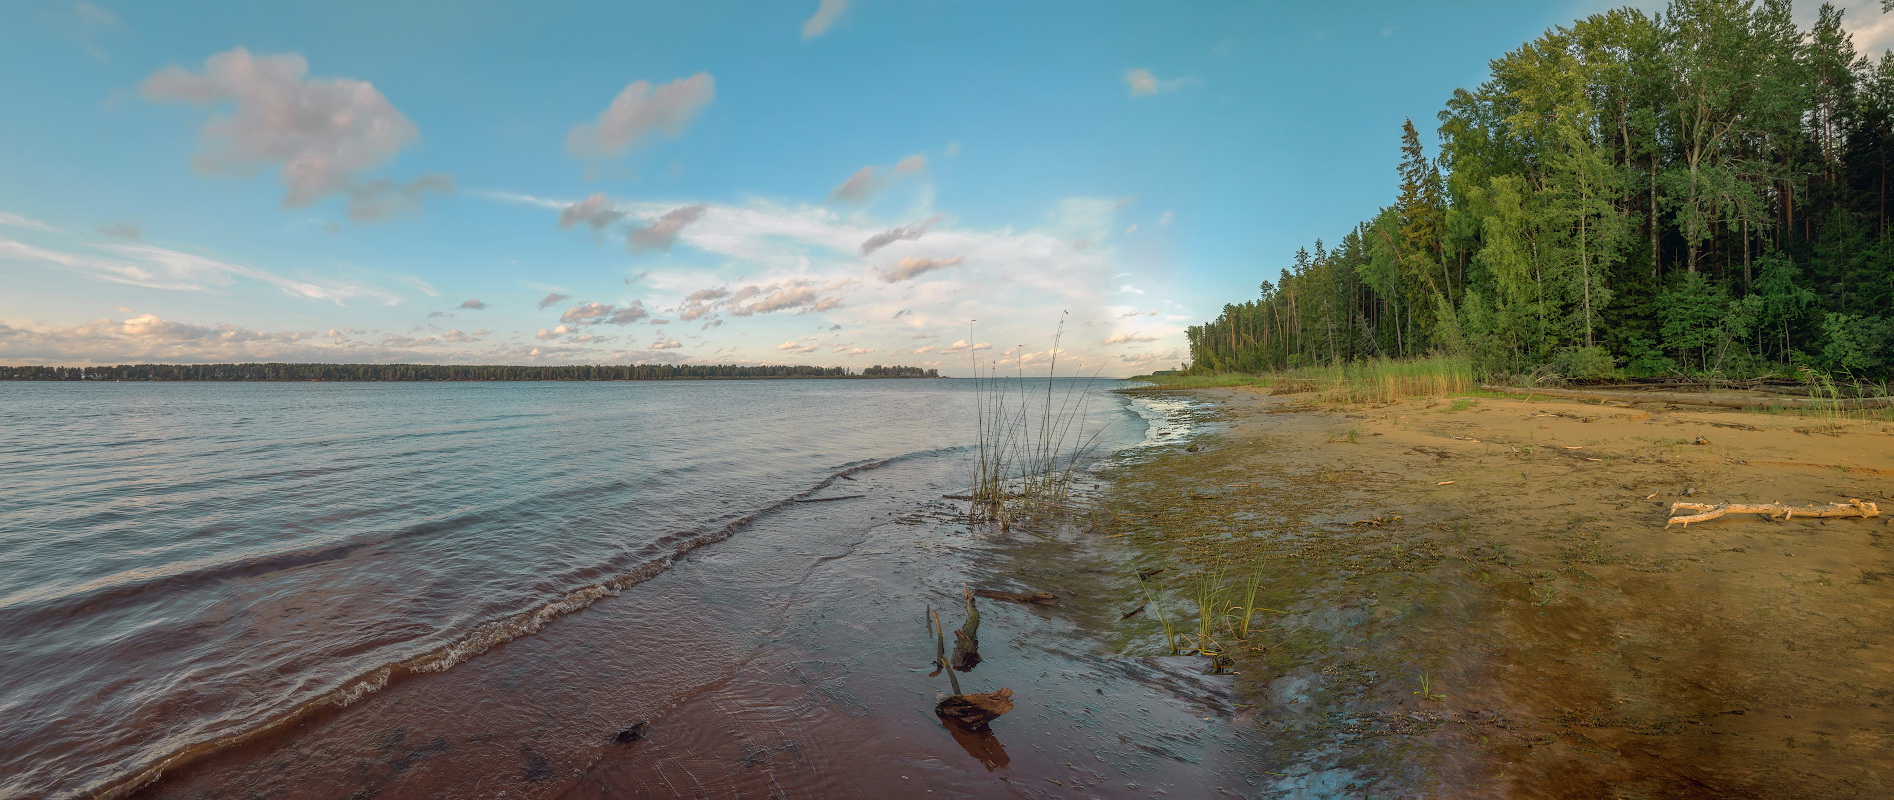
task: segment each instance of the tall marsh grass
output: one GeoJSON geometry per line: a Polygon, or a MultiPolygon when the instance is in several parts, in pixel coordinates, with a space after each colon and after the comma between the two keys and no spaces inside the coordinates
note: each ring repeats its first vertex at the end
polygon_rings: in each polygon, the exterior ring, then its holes
{"type": "Polygon", "coordinates": [[[1227,386],[1262,386],[1285,390],[1310,390],[1324,404],[1385,403],[1416,397],[1435,397],[1465,393],[1478,387],[1472,360],[1455,356],[1432,356],[1399,360],[1380,358],[1336,365],[1296,368],[1263,374],[1242,374],[1224,373],[1140,378],[1163,388],[1197,388],[1227,386]]]}
{"type": "Polygon", "coordinates": [[[983,367],[972,353],[976,393],[976,422],[978,437],[969,515],[976,522],[998,522],[1004,529],[1013,521],[1061,506],[1068,498],[1075,471],[1096,445],[1102,430],[1086,430],[1084,425],[1093,379],[1058,381],[1056,374],[1064,323],[1062,319],[1056,331],[1043,378],[1027,376],[1024,352],[1016,352],[1012,365],[997,360],[983,367]]]}

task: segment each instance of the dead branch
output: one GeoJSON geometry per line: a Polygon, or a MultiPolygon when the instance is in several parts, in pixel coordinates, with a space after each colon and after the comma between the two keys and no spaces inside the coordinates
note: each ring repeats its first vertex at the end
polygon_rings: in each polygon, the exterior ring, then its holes
{"type": "Polygon", "coordinates": [[[976,596],[992,599],[1023,604],[1046,605],[1056,605],[1059,601],[1054,594],[1047,592],[1010,592],[994,590],[982,589],[973,591],[976,596]]]}
{"type": "Polygon", "coordinates": [[[965,695],[956,695],[943,699],[937,704],[936,711],[943,719],[952,721],[967,729],[977,731],[987,729],[992,720],[1012,710],[1014,691],[1003,688],[992,693],[965,695]]]}
{"type": "Polygon", "coordinates": [[[1850,498],[1849,502],[1809,506],[1794,506],[1778,503],[1752,504],[1712,504],[1685,502],[1674,503],[1671,509],[1672,515],[1681,510],[1702,512],[1686,516],[1673,516],[1667,521],[1666,528],[1674,524],[1687,524],[1714,519],[1730,513],[1749,513],[1766,515],[1777,521],[1785,521],[1794,517],[1817,518],[1870,518],[1879,516],[1877,504],[1850,498]]]}
{"type": "Polygon", "coordinates": [[[830,497],[814,498],[792,498],[795,502],[802,503],[828,502],[863,498],[867,495],[851,495],[830,497]]]}

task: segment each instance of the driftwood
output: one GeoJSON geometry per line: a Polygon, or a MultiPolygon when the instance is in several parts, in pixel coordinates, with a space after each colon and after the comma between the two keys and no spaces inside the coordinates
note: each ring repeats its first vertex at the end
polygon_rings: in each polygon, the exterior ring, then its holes
{"type": "Polygon", "coordinates": [[[1869,518],[1880,516],[1876,503],[1852,499],[1848,502],[1811,506],[1793,506],[1777,503],[1755,504],[1712,504],[1685,502],[1673,503],[1671,510],[1673,514],[1681,510],[1701,512],[1693,515],[1671,517],[1665,527],[1675,524],[1687,525],[1694,522],[1701,522],[1717,518],[1729,513],[1750,513],[1767,515],[1776,520],[1783,521],[1796,517],[1815,518],[1869,518]]]}
{"type": "Polygon", "coordinates": [[[968,617],[966,623],[955,631],[955,643],[951,663],[952,669],[967,673],[975,668],[982,660],[978,650],[979,645],[977,635],[980,619],[979,613],[975,605],[974,594],[969,588],[963,587],[968,617]]]}
{"type": "Polygon", "coordinates": [[[958,696],[960,692],[960,687],[953,670],[949,668],[949,663],[945,653],[944,630],[939,618],[938,613],[930,608],[928,612],[931,627],[937,641],[937,652],[935,662],[936,668],[928,677],[938,676],[943,671],[947,672],[954,695],[958,696]]]}
{"type": "Polygon", "coordinates": [[[863,498],[867,495],[851,495],[817,498],[794,498],[794,502],[802,503],[828,502],[863,498]]]}
{"type": "Polygon", "coordinates": [[[1608,392],[1565,390],[1531,389],[1482,385],[1483,390],[1512,395],[1585,400],[1606,400],[1627,403],[1650,402],[1750,410],[1771,408],[1848,409],[1877,408],[1894,406],[1894,398],[1888,397],[1833,400],[1789,397],[1751,398],[1728,396],[1710,396],[1657,392],[1608,392]]]}
{"type": "Polygon", "coordinates": [[[1008,592],[993,590],[982,589],[972,592],[977,596],[985,598],[1017,603],[1041,605],[1055,605],[1059,602],[1055,594],[1047,592],[1008,592]]]}
{"type": "Polygon", "coordinates": [[[955,695],[945,698],[937,704],[936,713],[945,720],[973,731],[986,730],[992,720],[1012,710],[1014,692],[1009,689],[1003,688],[995,692],[983,694],[955,695]]]}

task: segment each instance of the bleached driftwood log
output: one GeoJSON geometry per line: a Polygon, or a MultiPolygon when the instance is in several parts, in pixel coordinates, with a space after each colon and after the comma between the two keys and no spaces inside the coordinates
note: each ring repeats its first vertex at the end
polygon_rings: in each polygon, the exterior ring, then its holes
{"type": "Polygon", "coordinates": [[[1665,526],[1705,521],[1717,518],[1729,513],[1750,513],[1767,515],[1776,520],[1783,521],[1796,517],[1821,518],[1871,518],[1879,515],[1878,506],[1874,503],[1851,498],[1848,502],[1808,506],[1794,506],[1778,503],[1752,504],[1712,504],[1685,502],[1675,502],[1670,510],[1673,515],[1680,510],[1702,512],[1685,516],[1672,516],[1665,526]]]}

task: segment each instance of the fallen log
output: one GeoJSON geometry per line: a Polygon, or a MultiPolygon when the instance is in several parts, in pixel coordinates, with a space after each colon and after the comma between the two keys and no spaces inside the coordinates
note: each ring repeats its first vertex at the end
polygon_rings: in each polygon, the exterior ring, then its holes
{"type": "Polygon", "coordinates": [[[1702,512],[1685,516],[1673,516],[1667,521],[1666,530],[1673,524],[1687,524],[1710,520],[1732,513],[1749,513],[1766,515],[1778,521],[1785,521],[1794,517],[1817,518],[1869,518],[1880,516],[1876,503],[1852,499],[1845,503],[1809,506],[1794,506],[1778,503],[1752,504],[1712,504],[1685,502],[1673,503],[1671,510],[1672,515],[1681,510],[1702,512]]]}
{"type": "Polygon", "coordinates": [[[1863,398],[1834,400],[1786,397],[1776,398],[1749,398],[1729,396],[1710,396],[1657,392],[1611,392],[1535,389],[1481,385],[1482,390],[1518,396],[1587,400],[1614,401],[1623,403],[1652,402],[1749,410],[1773,408],[1826,409],[1845,410],[1894,406],[1894,397],[1863,398]]]}

